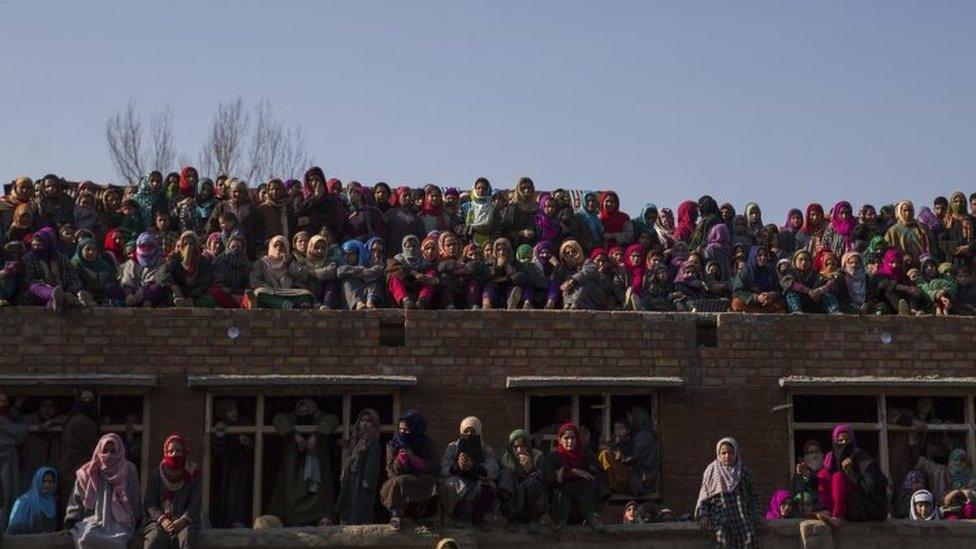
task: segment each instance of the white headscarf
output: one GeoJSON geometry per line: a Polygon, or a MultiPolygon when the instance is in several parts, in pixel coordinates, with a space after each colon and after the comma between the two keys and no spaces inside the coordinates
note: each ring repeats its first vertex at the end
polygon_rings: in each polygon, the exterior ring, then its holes
{"type": "Polygon", "coordinates": [[[938,506],[935,505],[934,498],[931,492],[923,489],[915,492],[912,496],[910,502],[909,516],[911,520],[923,520],[927,521],[940,520],[941,518],[938,506]],[[929,502],[933,509],[932,514],[927,518],[923,518],[917,515],[915,505],[918,502],[929,502]]]}
{"type": "Polygon", "coordinates": [[[695,511],[697,517],[702,502],[718,494],[734,491],[738,485],[742,474],[742,461],[737,442],[732,437],[726,437],[717,442],[715,449],[716,459],[705,469],[695,511]],[[723,444],[731,445],[735,453],[734,463],[728,466],[721,463],[719,456],[720,449],[723,444]]]}

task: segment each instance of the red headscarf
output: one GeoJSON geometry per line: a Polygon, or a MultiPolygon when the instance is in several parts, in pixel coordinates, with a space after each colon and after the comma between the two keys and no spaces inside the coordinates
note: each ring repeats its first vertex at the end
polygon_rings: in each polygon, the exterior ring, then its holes
{"type": "MultiPolygon", "coordinates": [[[[561,463],[568,469],[577,469],[581,467],[585,458],[583,451],[579,428],[575,423],[568,422],[561,425],[557,432],[557,442],[555,451],[561,463]],[[572,431],[576,436],[577,441],[574,450],[570,451],[562,445],[561,438],[568,431],[572,431]]],[[[564,472],[564,479],[568,478],[568,470],[564,472]]]]}
{"type": "Polygon", "coordinates": [[[195,168],[191,166],[186,166],[181,170],[179,180],[179,192],[182,197],[194,197],[196,193],[195,184],[193,187],[188,180],[188,174],[190,170],[196,171],[199,180],[199,174],[195,168]]]}
{"type": "Polygon", "coordinates": [[[634,292],[639,292],[643,284],[643,280],[646,269],[646,252],[643,246],[638,243],[633,243],[626,249],[624,257],[624,263],[630,275],[630,283],[631,287],[634,292]],[[635,252],[640,253],[640,258],[635,264],[631,259],[631,255],[635,252]]]}
{"type": "Polygon", "coordinates": [[[116,228],[111,230],[106,233],[103,243],[103,249],[110,254],[115,260],[117,264],[123,263],[124,243],[122,245],[118,245],[115,241],[115,236],[121,232],[121,230],[116,228]]]}
{"type": "Polygon", "coordinates": [[[898,282],[902,281],[904,277],[902,266],[902,252],[893,248],[891,248],[885,251],[881,264],[878,269],[880,274],[885,277],[898,282]]]}
{"type": "Polygon", "coordinates": [[[179,434],[172,434],[163,442],[163,457],[159,466],[159,471],[163,486],[163,501],[173,501],[174,493],[183,487],[186,481],[192,480],[197,475],[197,468],[196,464],[188,460],[189,449],[185,438],[179,434]],[[182,455],[178,457],[165,455],[167,450],[171,444],[178,444],[182,449],[182,455]]]}
{"type": "Polygon", "coordinates": [[[824,223],[824,214],[823,207],[817,203],[812,203],[807,207],[803,225],[801,230],[804,234],[809,235],[812,233],[819,232],[822,230],[824,223]],[[811,213],[815,211],[819,213],[819,221],[814,225],[811,220],[811,213]]]}
{"type": "Polygon", "coordinates": [[[679,205],[677,216],[677,222],[674,233],[674,237],[679,240],[688,240],[692,235],[696,225],[698,214],[697,202],[686,200],[679,205]]]}
{"type": "Polygon", "coordinates": [[[407,208],[410,206],[410,202],[411,189],[407,186],[401,186],[396,188],[391,199],[391,205],[396,206],[401,205],[407,208]]]}
{"type": "Polygon", "coordinates": [[[600,208],[599,217],[603,225],[605,232],[612,233],[618,233],[623,231],[626,224],[630,219],[628,215],[619,210],[620,201],[618,195],[613,191],[606,191],[600,195],[600,208]],[[611,197],[615,199],[617,203],[617,209],[611,213],[607,208],[606,202],[611,197]]]}
{"type": "Polygon", "coordinates": [[[341,181],[335,178],[331,178],[326,181],[326,186],[328,193],[333,194],[337,193],[341,187],[341,181]]]}
{"type": "Polygon", "coordinates": [[[126,489],[128,473],[128,463],[125,457],[125,446],[120,436],[114,433],[102,435],[93,453],[91,460],[76,471],[76,478],[81,488],[83,505],[87,509],[95,510],[100,489],[103,481],[107,481],[112,492],[111,512],[115,520],[129,527],[134,526],[133,506],[140,502],[130,502],[126,489]],[[106,452],[106,446],[109,442],[113,443],[114,451],[110,453],[106,452]]]}
{"type": "Polygon", "coordinates": [[[606,250],[602,247],[597,247],[590,251],[589,257],[590,261],[595,261],[597,257],[602,256],[600,255],[606,256],[608,255],[606,250]]]}

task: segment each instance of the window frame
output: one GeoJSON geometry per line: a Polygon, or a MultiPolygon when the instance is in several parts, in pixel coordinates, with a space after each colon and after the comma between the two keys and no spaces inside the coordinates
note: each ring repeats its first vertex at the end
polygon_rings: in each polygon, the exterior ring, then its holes
{"type": "Polygon", "coordinates": [[[868,431],[877,432],[879,448],[877,459],[882,471],[891,482],[890,463],[888,434],[898,432],[914,432],[919,430],[912,427],[889,424],[887,420],[887,397],[934,398],[963,398],[963,423],[928,424],[926,431],[937,432],[946,432],[965,435],[967,453],[971,456],[976,455],[976,414],[972,389],[943,387],[938,389],[921,387],[917,388],[907,387],[832,387],[827,385],[816,387],[790,387],[787,393],[787,426],[789,459],[787,464],[788,475],[792,476],[798,458],[795,437],[796,431],[824,431],[829,433],[839,422],[794,422],[794,396],[846,396],[875,397],[877,409],[877,422],[861,422],[849,423],[855,431],[868,431]]]}
{"type": "MultiPolygon", "coordinates": [[[[377,386],[353,387],[296,385],[291,387],[277,386],[263,389],[252,386],[218,386],[206,387],[205,402],[205,425],[203,439],[202,490],[202,504],[203,528],[211,529],[210,508],[212,489],[212,437],[215,433],[213,408],[216,397],[254,398],[255,410],[253,424],[228,427],[224,433],[237,435],[244,434],[254,436],[254,456],[251,477],[252,485],[251,520],[262,515],[264,451],[264,437],[278,433],[272,423],[265,423],[266,399],[270,397],[295,396],[341,396],[342,402],[340,422],[333,434],[341,434],[343,442],[351,438],[352,423],[356,420],[352,406],[352,398],[358,396],[388,396],[392,398],[392,424],[380,424],[380,434],[394,433],[396,426],[396,421],[402,414],[402,389],[392,386],[377,386]]],[[[316,426],[296,426],[296,432],[310,434],[315,432],[316,426]]],[[[346,453],[342,452],[343,466],[345,465],[346,453]]]]}

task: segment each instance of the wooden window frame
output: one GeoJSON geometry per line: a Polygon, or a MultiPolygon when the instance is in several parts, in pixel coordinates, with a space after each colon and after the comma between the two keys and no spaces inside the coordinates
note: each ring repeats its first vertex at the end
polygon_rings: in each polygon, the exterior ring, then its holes
{"type": "MultiPolygon", "coordinates": [[[[203,487],[202,504],[203,528],[211,528],[210,505],[212,489],[212,436],[215,432],[213,411],[214,397],[254,398],[255,408],[253,425],[230,426],[225,430],[226,434],[241,435],[252,435],[254,439],[254,456],[252,474],[252,519],[262,515],[264,451],[264,436],[278,434],[273,425],[265,423],[266,398],[305,396],[314,397],[342,396],[340,422],[333,434],[341,434],[344,441],[348,441],[351,435],[352,425],[356,418],[352,409],[352,397],[357,396],[388,396],[392,398],[392,424],[381,424],[380,433],[391,433],[395,431],[397,418],[401,415],[401,390],[394,387],[381,387],[343,388],[331,386],[316,387],[312,386],[282,387],[255,391],[255,387],[243,386],[208,387],[206,394],[205,425],[203,440],[203,452],[202,477],[203,487]]],[[[296,432],[310,434],[315,432],[316,427],[311,425],[296,426],[296,432]]]]}

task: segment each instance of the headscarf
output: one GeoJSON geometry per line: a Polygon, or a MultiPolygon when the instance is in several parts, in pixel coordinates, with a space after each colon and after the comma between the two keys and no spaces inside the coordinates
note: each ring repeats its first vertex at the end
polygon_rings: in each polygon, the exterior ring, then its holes
{"type": "Polygon", "coordinates": [[[528,244],[521,244],[516,250],[516,260],[520,263],[526,263],[532,260],[533,252],[533,247],[528,244]]]}
{"type": "Polygon", "coordinates": [[[925,206],[920,209],[920,210],[916,218],[923,223],[927,228],[934,231],[943,228],[943,223],[932,211],[929,207],[925,206]]]}
{"type": "Polygon", "coordinates": [[[198,181],[195,197],[195,207],[198,217],[203,220],[208,220],[211,216],[214,208],[219,201],[213,181],[209,178],[203,178],[198,181]],[[210,184],[211,192],[210,198],[202,198],[202,193],[204,186],[210,184]]]}
{"type": "Polygon", "coordinates": [[[791,219],[794,215],[800,215],[803,219],[803,212],[797,208],[789,209],[784,225],[780,227],[780,231],[794,233],[798,228],[793,226],[791,219]]]}
{"type": "Polygon", "coordinates": [[[559,257],[561,261],[567,268],[574,269],[578,268],[585,261],[585,256],[582,247],[577,240],[570,239],[565,241],[560,245],[559,252],[559,257]],[[567,252],[574,249],[576,253],[571,256],[567,252]]]}
{"type": "Polygon", "coordinates": [[[94,193],[88,190],[84,190],[79,192],[75,201],[75,205],[73,210],[74,218],[74,225],[76,229],[93,229],[97,224],[99,220],[99,216],[96,210],[94,193]],[[86,197],[92,197],[92,204],[89,206],[82,205],[82,199],[86,197]]]}
{"type": "Polygon", "coordinates": [[[155,232],[144,232],[138,236],[136,243],[135,260],[143,267],[150,268],[156,266],[162,258],[162,250],[159,244],[155,232]]]}
{"type": "Polygon", "coordinates": [[[192,171],[197,173],[198,179],[197,185],[199,186],[200,183],[199,178],[199,174],[195,168],[191,166],[186,166],[180,171],[179,182],[179,192],[182,197],[193,197],[197,195],[197,188],[191,186],[187,175],[192,171]]]}
{"type": "Polygon", "coordinates": [[[361,471],[365,465],[370,445],[378,442],[380,433],[380,417],[377,411],[371,408],[365,408],[358,415],[355,423],[352,427],[352,431],[349,442],[350,452],[349,459],[346,466],[348,471],[361,471]],[[364,416],[368,416],[372,418],[371,427],[364,429],[359,425],[364,416]]]}
{"type": "Polygon", "coordinates": [[[105,259],[98,246],[97,242],[92,238],[87,236],[79,239],[72,262],[79,267],[98,272],[114,271],[115,267],[109,261],[105,259]],[[96,259],[90,261],[85,259],[81,250],[90,245],[95,248],[96,259]]]}
{"type": "Polygon", "coordinates": [[[34,187],[34,183],[31,178],[25,176],[21,176],[15,178],[11,187],[10,194],[4,196],[4,201],[13,205],[26,204],[30,203],[35,198],[34,187]]]}
{"type": "Polygon", "coordinates": [[[679,205],[677,216],[677,223],[674,232],[675,239],[686,241],[690,239],[694,231],[698,216],[698,206],[696,202],[690,200],[686,200],[679,205]]]}
{"type": "Polygon", "coordinates": [[[857,220],[853,215],[853,210],[851,204],[846,201],[840,201],[834,205],[831,211],[831,216],[830,225],[835,233],[845,238],[846,242],[850,243],[850,237],[857,224],[857,220]],[[846,220],[841,219],[840,212],[842,208],[846,208],[850,215],[846,220]]]}
{"type": "Polygon", "coordinates": [[[617,193],[613,191],[605,191],[600,197],[600,208],[599,217],[604,228],[604,232],[615,233],[623,232],[624,228],[629,220],[628,216],[620,210],[620,202],[617,193]],[[607,206],[607,201],[611,198],[615,199],[617,203],[617,209],[611,213],[607,206]]]}
{"type": "Polygon", "coordinates": [[[408,410],[398,419],[397,426],[401,422],[406,423],[411,432],[409,433],[404,433],[397,430],[393,435],[389,443],[389,445],[394,452],[403,449],[408,449],[423,459],[426,459],[426,448],[427,444],[426,429],[426,423],[422,415],[417,410],[408,410]]]}
{"type": "Polygon", "coordinates": [[[646,269],[646,252],[643,246],[637,242],[627,247],[624,256],[624,265],[630,276],[630,285],[633,291],[639,292],[643,284],[643,280],[646,269]],[[635,252],[640,253],[640,258],[635,264],[631,259],[631,255],[635,252]]]}
{"type": "Polygon", "coordinates": [[[183,488],[184,483],[195,478],[198,471],[197,465],[188,459],[189,449],[185,438],[179,434],[172,434],[163,442],[163,457],[159,465],[159,472],[163,487],[162,495],[165,502],[172,502],[176,492],[183,488]],[[166,455],[167,450],[171,444],[178,444],[182,449],[182,455],[178,457],[166,455]]]}
{"type": "Polygon", "coordinates": [[[729,229],[727,225],[723,223],[718,223],[711,228],[708,235],[708,242],[704,251],[705,255],[715,260],[719,267],[721,280],[728,280],[732,275],[731,246],[729,235],[729,229]]]}
{"type": "Polygon", "coordinates": [[[534,462],[541,457],[541,453],[534,448],[531,435],[526,429],[516,429],[510,433],[508,439],[509,443],[506,452],[501,458],[502,465],[507,468],[512,469],[519,465],[519,461],[514,452],[514,443],[520,438],[524,440],[529,454],[534,462]]]}
{"type": "Polygon", "coordinates": [[[655,233],[655,225],[648,225],[646,219],[647,213],[652,212],[656,214],[658,213],[658,209],[656,205],[652,203],[646,203],[643,207],[637,217],[632,220],[635,239],[644,233],[655,233]]]}
{"type": "Polygon", "coordinates": [[[275,270],[283,268],[288,258],[290,250],[288,239],[281,235],[276,235],[268,241],[267,255],[260,260],[270,269],[275,270]],[[277,242],[282,242],[284,245],[284,252],[278,257],[276,257],[272,254],[277,254],[274,245],[277,242]]]}
{"type": "Polygon", "coordinates": [[[397,254],[394,259],[398,262],[411,269],[416,269],[422,265],[425,261],[421,252],[421,244],[419,238],[411,234],[404,236],[401,242],[401,253],[397,254]],[[413,252],[408,252],[406,244],[413,240],[416,244],[413,252]]]}
{"type": "Polygon", "coordinates": [[[10,525],[25,526],[29,527],[38,523],[42,516],[48,519],[55,519],[57,512],[56,498],[59,475],[55,469],[44,466],[36,470],[28,490],[14,503],[9,520],[10,525]],[[55,488],[52,494],[45,494],[42,489],[43,477],[49,474],[53,476],[55,488]]]}
{"type": "Polygon", "coordinates": [[[555,215],[551,216],[546,215],[545,208],[548,204],[555,200],[550,193],[543,193],[540,198],[539,203],[539,207],[534,216],[534,224],[538,231],[537,238],[542,240],[557,241],[562,233],[561,225],[558,216],[558,207],[555,215]]]}
{"type": "Polygon", "coordinates": [[[758,234],[763,229],[764,225],[761,218],[761,210],[757,203],[751,202],[746,205],[744,212],[744,216],[746,219],[750,233],[754,236],[758,234]],[[749,215],[754,209],[759,215],[758,221],[754,222],[749,220],[749,215]]]}
{"type": "Polygon", "coordinates": [[[769,507],[764,517],[767,520],[778,520],[788,518],[781,515],[780,506],[785,502],[791,500],[791,494],[789,490],[783,489],[778,489],[773,494],[770,501],[769,507]]]}
{"type": "Polygon", "coordinates": [[[849,270],[847,266],[848,260],[852,257],[862,257],[858,252],[847,252],[842,256],[841,263],[841,267],[847,283],[846,284],[851,302],[857,304],[863,304],[866,300],[867,289],[866,282],[867,276],[864,266],[863,257],[858,268],[853,272],[849,270]]]}
{"type": "Polygon", "coordinates": [[[521,177],[512,194],[512,203],[522,210],[531,213],[536,211],[538,205],[536,200],[534,183],[529,177],[521,177]],[[531,189],[527,192],[523,193],[521,189],[522,183],[529,182],[531,189]]]}
{"type": "Polygon", "coordinates": [[[313,166],[306,171],[303,178],[302,189],[302,197],[307,200],[314,195],[314,188],[311,182],[311,177],[314,175],[318,175],[324,185],[326,180],[324,172],[319,166],[313,166]]]}
{"type": "Polygon", "coordinates": [[[812,203],[808,205],[801,230],[805,235],[809,235],[821,232],[823,228],[824,218],[824,214],[823,207],[817,203],[812,203]],[[811,218],[813,212],[819,212],[819,219],[815,225],[811,218]]]}
{"type": "Polygon", "coordinates": [[[443,196],[441,193],[441,199],[436,206],[432,203],[431,196],[431,191],[436,191],[440,194],[440,189],[433,185],[426,185],[424,188],[424,197],[420,213],[422,215],[434,217],[440,216],[443,212],[444,203],[443,200],[443,196]]]}
{"type": "Polygon", "coordinates": [[[946,229],[951,229],[953,222],[959,222],[961,228],[964,241],[969,242],[973,239],[973,222],[972,218],[968,213],[967,201],[964,193],[957,191],[952,194],[949,203],[949,213],[945,219],[945,225],[946,229]],[[961,207],[955,207],[957,197],[962,197],[961,207]]]}
{"type": "Polygon", "coordinates": [[[385,252],[385,242],[383,238],[377,236],[373,236],[366,241],[363,245],[360,260],[362,266],[367,267],[371,266],[373,250],[372,249],[374,245],[378,243],[384,246],[384,254],[385,252]]]}
{"type": "Polygon", "coordinates": [[[487,179],[480,178],[475,183],[476,187],[478,182],[483,181],[488,184],[488,189],[485,196],[480,196],[474,186],[469,195],[469,202],[470,206],[466,215],[466,222],[468,225],[481,226],[491,222],[493,218],[494,206],[491,197],[492,193],[490,183],[487,179]]]}
{"type": "Polygon", "coordinates": [[[215,277],[219,280],[227,280],[232,274],[241,271],[250,264],[246,254],[246,243],[244,237],[239,233],[235,232],[228,241],[222,252],[213,263],[215,277]],[[237,240],[241,241],[242,245],[238,250],[231,250],[229,245],[232,240],[237,240]]]}
{"type": "Polygon", "coordinates": [[[848,424],[839,424],[834,427],[831,437],[832,449],[825,457],[824,468],[828,471],[833,472],[839,468],[844,459],[853,455],[857,448],[855,434],[853,428],[848,424]],[[850,441],[842,455],[838,455],[840,452],[840,448],[837,443],[840,435],[845,433],[849,435],[850,441]]]}
{"type": "Polygon", "coordinates": [[[566,469],[564,473],[564,479],[569,477],[569,469],[579,469],[583,464],[585,457],[583,450],[579,427],[570,421],[561,425],[557,432],[557,440],[555,448],[555,452],[559,460],[566,469]],[[567,449],[562,445],[561,440],[562,436],[568,431],[572,431],[576,436],[577,441],[573,451],[567,449]]]}
{"type": "Polygon", "coordinates": [[[973,473],[965,450],[958,448],[950,451],[948,462],[946,468],[946,473],[953,489],[969,488],[973,478],[973,473]]]}
{"type": "Polygon", "coordinates": [[[94,511],[96,507],[102,482],[107,482],[112,493],[111,504],[111,514],[116,521],[130,528],[134,527],[133,505],[139,502],[130,502],[126,488],[128,473],[128,463],[125,457],[125,446],[121,437],[113,432],[102,436],[98,442],[90,461],[80,467],[76,473],[77,482],[81,492],[83,507],[94,511]],[[114,446],[114,453],[107,453],[105,447],[110,441],[114,446]]]}
{"type": "Polygon", "coordinates": [[[909,226],[916,224],[916,220],[913,218],[909,218],[903,211],[904,207],[907,206],[914,208],[912,201],[904,200],[897,203],[894,211],[896,222],[902,225],[909,226]]]}
{"type": "Polygon", "coordinates": [[[922,520],[929,521],[940,520],[941,518],[938,506],[935,503],[932,493],[927,490],[917,490],[912,496],[909,505],[909,518],[912,520],[922,520]],[[916,502],[929,502],[933,509],[932,514],[927,518],[923,519],[916,513],[915,506],[916,502]]]}
{"type": "Polygon", "coordinates": [[[743,470],[741,456],[737,442],[732,437],[724,437],[715,445],[715,460],[707,466],[704,472],[702,482],[695,509],[696,517],[702,503],[716,495],[734,491],[738,486],[741,479],[743,470]],[[718,457],[722,444],[729,444],[735,452],[735,459],[732,465],[724,465],[718,457]]]}
{"type": "Polygon", "coordinates": [[[30,254],[44,261],[49,261],[55,258],[57,254],[57,236],[54,230],[50,227],[44,227],[34,233],[32,237],[34,239],[40,240],[42,244],[41,250],[32,249],[30,254]]]}
{"type": "Polygon", "coordinates": [[[674,215],[671,209],[667,208],[661,208],[654,227],[661,241],[668,245],[673,244],[675,237],[675,222],[674,215]]]}
{"type": "Polygon", "coordinates": [[[165,184],[158,190],[153,191],[150,181],[150,176],[148,175],[140,179],[137,190],[132,198],[138,205],[140,214],[142,218],[144,226],[149,227],[153,226],[153,213],[157,205],[165,201],[165,184]]]}
{"type": "MultiPolygon", "coordinates": [[[[751,246],[746,264],[746,271],[747,275],[752,281],[755,287],[761,292],[766,292],[778,290],[778,279],[774,268],[770,262],[772,257],[768,258],[766,266],[762,267],[758,265],[757,255],[762,246],[751,246]]],[[[767,249],[767,256],[771,255],[767,249]]]]}
{"type": "Polygon", "coordinates": [[[907,473],[905,478],[901,484],[896,495],[904,495],[912,491],[916,483],[920,483],[927,486],[927,478],[925,474],[920,471],[912,470],[907,473]]]}
{"type": "Polygon", "coordinates": [[[884,252],[883,258],[878,270],[879,273],[886,278],[899,282],[904,279],[904,274],[902,270],[902,253],[896,249],[889,249],[884,252]],[[895,267],[891,267],[891,263],[895,263],[895,267]]]}
{"type": "Polygon", "coordinates": [[[604,232],[604,226],[600,217],[599,212],[595,213],[591,212],[586,209],[586,202],[589,197],[596,199],[598,195],[594,192],[588,190],[583,196],[577,212],[583,219],[586,223],[590,233],[596,237],[598,241],[602,241],[602,236],[604,232]]]}

